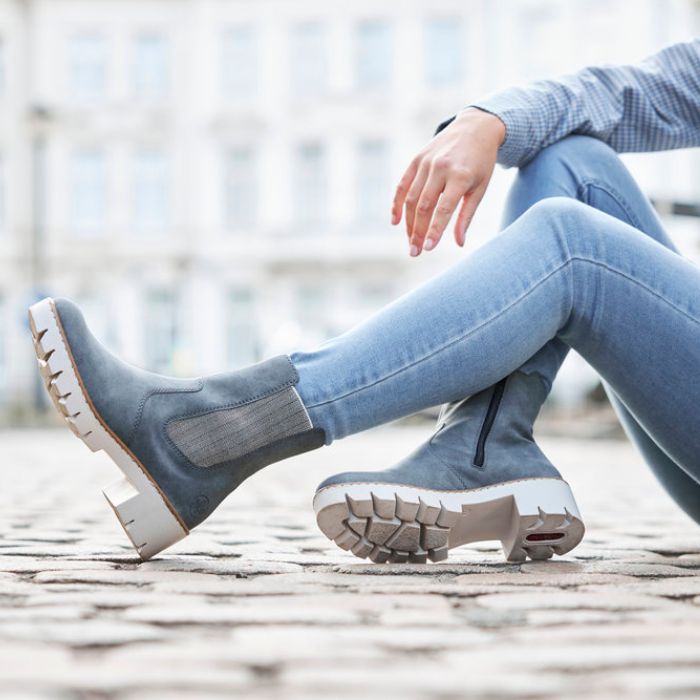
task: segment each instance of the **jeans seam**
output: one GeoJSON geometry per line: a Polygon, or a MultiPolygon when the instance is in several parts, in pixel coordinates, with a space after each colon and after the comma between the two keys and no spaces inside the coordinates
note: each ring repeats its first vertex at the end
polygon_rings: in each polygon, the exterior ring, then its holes
{"type": "Polygon", "coordinates": [[[306,408],[315,408],[338,401],[375,386],[418,364],[439,354],[453,345],[462,341],[487,326],[528,296],[551,277],[575,260],[587,263],[605,269],[626,279],[658,299],[694,323],[700,326],[700,321],[686,312],[645,284],[623,272],[605,263],[578,255],[569,255],[568,259],[547,274],[525,292],[499,312],[466,333],[452,339],[428,354],[416,360],[373,382],[354,389],[339,396],[319,402],[309,404],[306,408]]]}
{"type": "Polygon", "coordinates": [[[613,267],[608,264],[582,256],[572,256],[571,261],[576,260],[590,264],[605,269],[626,279],[658,299],[700,327],[700,320],[694,317],[688,313],[647,285],[624,272],[613,267]]]}
{"type": "Polygon", "coordinates": [[[499,318],[506,312],[528,296],[555,274],[571,263],[570,255],[566,260],[544,276],[517,298],[500,311],[484,321],[480,325],[457,337],[452,339],[433,351],[374,381],[333,398],[307,405],[307,408],[314,408],[338,401],[375,386],[420,363],[437,355],[452,346],[466,339],[471,335],[482,329],[499,318]]]}
{"type": "MultiPolygon", "coordinates": [[[[643,226],[634,214],[633,209],[629,207],[621,193],[617,190],[608,184],[598,180],[589,179],[581,182],[579,186],[579,197],[584,201],[584,190],[592,188],[596,188],[608,194],[618,205],[623,210],[631,225],[640,230],[643,230],[643,226]]],[[[590,206],[594,206],[586,199],[585,203],[590,206]]]]}

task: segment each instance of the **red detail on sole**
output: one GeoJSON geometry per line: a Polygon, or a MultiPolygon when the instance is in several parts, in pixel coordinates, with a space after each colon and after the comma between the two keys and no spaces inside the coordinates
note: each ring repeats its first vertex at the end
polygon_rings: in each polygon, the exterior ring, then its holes
{"type": "Polygon", "coordinates": [[[557,533],[534,533],[526,536],[525,540],[530,542],[539,541],[544,541],[557,540],[562,538],[566,535],[562,531],[557,533]]]}

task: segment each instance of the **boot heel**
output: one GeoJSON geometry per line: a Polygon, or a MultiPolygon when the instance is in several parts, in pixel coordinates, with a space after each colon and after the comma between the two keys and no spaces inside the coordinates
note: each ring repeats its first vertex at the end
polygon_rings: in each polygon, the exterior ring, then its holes
{"type": "Polygon", "coordinates": [[[142,560],[147,560],[183,538],[188,534],[177,521],[159,493],[152,485],[141,483],[139,491],[125,477],[103,490],[103,494],[113,510],[123,528],[142,560]]]}
{"type": "Polygon", "coordinates": [[[549,559],[554,553],[561,555],[576,547],[584,536],[585,528],[569,484],[560,479],[533,479],[524,481],[514,487],[509,532],[501,539],[505,556],[508,561],[522,562],[528,557],[534,560],[549,559]]]}

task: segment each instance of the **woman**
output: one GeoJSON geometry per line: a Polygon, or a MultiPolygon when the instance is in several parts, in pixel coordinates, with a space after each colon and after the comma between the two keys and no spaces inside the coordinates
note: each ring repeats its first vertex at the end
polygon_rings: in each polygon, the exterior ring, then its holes
{"type": "Polygon", "coordinates": [[[314,500],[319,525],[339,546],[375,561],[424,561],[445,559],[449,547],[482,539],[501,539],[507,559],[544,558],[570,551],[583,537],[583,525],[570,489],[533,440],[532,425],[569,348],[574,348],[599,372],[625,428],[667,490],[690,516],[700,522],[700,309],[700,270],[678,253],[615,151],[655,150],[700,145],[700,41],[670,47],[637,66],[590,68],[572,76],[499,93],[471,106],[442,128],[411,164],[398,186],[392,216],[394,225],[405,217],[411,256],[436,246],[457,204],[462,203],[453,233],[460,246],[496,163],[521,168],[507,203],[503,233],[445,272],[314,351],[276,357],[240,371],[196,379],[173,379],[137,370],[109,354],[90,334],[78,309],[70,301],[45,299],[29,310],[40,368],[54,403],[75,433],[94,450],[105,449],[127,477],[104,493],[144,560],[185,536],[249,475],[266,465],[436,404],[447,403],[434,436],[396,466],[382,472],[338,474],[321,483],[314,500]]]}

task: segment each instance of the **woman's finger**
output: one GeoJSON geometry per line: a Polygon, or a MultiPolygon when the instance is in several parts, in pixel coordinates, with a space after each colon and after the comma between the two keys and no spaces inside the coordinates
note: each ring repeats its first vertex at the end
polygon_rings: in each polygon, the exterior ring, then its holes
{"type": "Polygon", "coordinates": [[[477,208],[482,200],[486,187],[482,185],[473,191],[464,196],[454,229],[454,235],[456,243],[460,246],[464,245],[466,237],[466,232],[469,226],[477,208]]]}
{"type": "Polygon", "coordinates": [[[400,180],[395,193],[392,205],[392,224],[397,225],[401,220],[402,211],[407,194],[418,170],[419,162],[419,158],[414,158],[404,173],[400,180]]]}
{"type": "Polygon", "coordinates": [[[464,194],[464,188],[457,184],[448,184],[441,196],[435,209],[432,221],[430,224],[423,247],[427,251],[432,250],[440,240],[448,223],[464,194]]]}
{"type": "Polygon", "coordinates": [[[432,168],[416,206],[414,223],[411,234],[410,240],[412,255],[415,246],[415,254],[419,254],[422,250],[423,242],[434,212],[446,184],[444,173],[442,171],[432,168]]]}
{"type": "Polygon", "coordinates": [[[405,199],[405,211],[404,216],[407,235],[410,241],[412,235],[414,223],[416,208],[430,171],[429,164],[424,161],[420,164],[405,199]]]}

